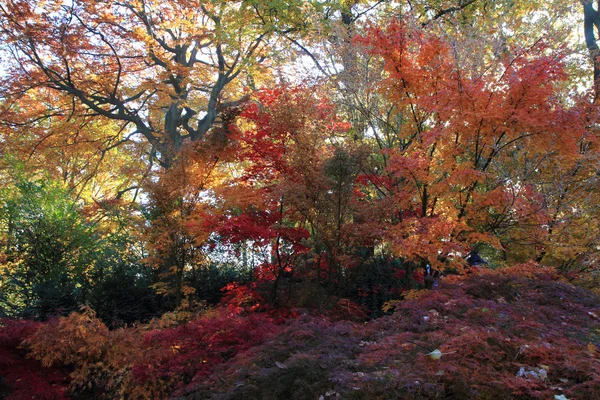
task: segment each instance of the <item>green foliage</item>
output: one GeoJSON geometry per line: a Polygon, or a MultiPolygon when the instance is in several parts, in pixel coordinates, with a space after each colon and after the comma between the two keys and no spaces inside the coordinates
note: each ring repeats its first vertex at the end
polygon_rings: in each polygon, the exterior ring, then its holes
{"type": "Polygon", "coordinates": [[[131,324],[137,322],[145,322],[167,310],[161,298],[152,287],[154,280],[154,274],[145,265],[133,263],[128,265],[119,265],[109,271],[105,271],[104,276],[94,281],[94,285],[89,296],[89,304],[96,312],[99,318],[111,326],[120,326],[124,324],[131,324]]]}
{"type": "Polygon", "coordinates": [[[76,308],[79,301],[81,301],[88,286],[86,266],[92,263],[93,251],[96,240],[92,228],[82,217],[78,204],[70,198],[69,193],[59,185],[53,182],[33,181],[18,179],[14,186],[4,187],[1,194],[0,222],[2,231],[3,260],[2,265],[2,296],[0,300],[0,310],[7,315],[26,315],[44,318],[52,314],[68,313],[76,308]]]}
{"type": "Polygon", "coordinates": [[[27,179],[20,175],[17,168],[15,183],[4,187],[0,194],[0,239],[2,246],[0,256],[0,314],[43,319],[53,315],[65,315],[85,304],[91,305],[102,319],[112,325],[151,319],[161,310],[158,299],[151,286],[155,279],[151,271],[140,263],[140,255],[133,252],[132,239],[125,231],[120,216],[106,209],[103,215],[99,212],[94,215],[95,219],[86,216],[80,204],[71,198],[71,193],[59,184],[51,180],[27,179]],[[106,217],[113,226],[107,230],[100,217],[106,217]]]}
{"type": "Polygon", "coordinates": [[[205,301],[209,304],[217,304],[223,295],[222,289],[230,283],[235,282],[239,284],[245,284],[249,282],[253,279],[253,269],[227,263],[215,263],[211,262],[206,265],[200,265],[194,268],[185,275],[189,285],[195,289],[195,297],[200,300],[205,301]]]}

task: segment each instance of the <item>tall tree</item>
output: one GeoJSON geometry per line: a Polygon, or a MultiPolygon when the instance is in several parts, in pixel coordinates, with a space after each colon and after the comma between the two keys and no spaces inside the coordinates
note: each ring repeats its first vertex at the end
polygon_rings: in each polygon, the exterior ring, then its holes
{"type": "Polygon", "coordinates": [[[9,108],[27,91],[42,87],[68,94],[72,101],[72,113],[81,111],[78,105],[83,105],[85,111],[126,125],[150,143],[158,161],[164,167],[171,166],[177,153],[185,140],[200,141],[217,120],[220,112],[242,97],[233,87],[236,80],[267,59],[270,42],[278,31],[291,32],[301,30],[303,23],[299,17],[304,6],[300,1],[181,1],[143,0],[122,2],[113,0],[65,3],[61,1],[40,2],[24,0],[15,0],[0,5],[0,38],[4,43],[4,53],[13,58],[0,85],[5,108],[9,108]]]}
{"type": "MultiPolygon", "coordinates": [[[[313,11],[313,4],[297,0],[281,1],[177,0],[173,1],[155,0],[120,1],[114,0],[72,2],[15,0],[0,5],[0,32],[4,53],[10,56],[5,77],[0,82],[2,101],[1,118],[12,124],[21,114],[23,99],[39,91],[59,92],[68,101],[59,107],[52,105],[23,123],[39,124],[57,115],[78,121],[96,119],[113,121],[117,132],[124,132],[128,141],[118,140],[105,144],[109,148],[127,142],[150,144],[149,154],[165,169],[187,170],[185,165],[178,166],[185,142],[203,143],[209,131],[218,124],[225,129],[228,122],[223,113],[243,100],[243,77],[253,84],[256,70],[273,62],[269,57],[279,34],[301,34],[307,23],[302,16],[313,11]]],[[[184,223],[193,204],[184,204],[206,186],[187,197],[190,187],[171,191],[173,181],[165,178],[166,194],[157,204],[163,209],[154,210],[169,222],[169,240],[155,244],[164,249],[166,242],[173,246],[166,253],[162,252],[166,270],[176,269],[176,305],[181,301],[181,274],[185,266],[187,242],[179,233],[185,227],[172,225],[175,220],[184,223]],[[185,213],[174,219],[170,218],[174,206],[185,213]]],[[[216,139],[226,134],[226,129],[215,131],[216,139]]],[[[62,129],[61,135],[71,136],[74,132],[62,129]]],[[[219,146],[206,145],[211,150],[218,151],[219,146]]]]}
{"type": "Polygon", "coordinates": [[[531,155],[557,154],[567,161],[578,156],[580,144],[588,140],[578,109],[565,107],[556,95],[556,83],[567,78],[559,51],[545,55],[547,47],[542,42],[523,49],[514,56],[505,58],[483,75],[472,76],[463,72],[450,43],[416,27],[412,18],[392,22],[386,29],[374,28],[360,41],[367,45],[369,53],[383,57],[387,76],[379,84],[379,89],[394,106],[392,112],[401,122],[395,136],[398,144],[384,151],[389,158],[385,172],[391,178],[381,191],[388,189],[395,202],[396,223],[390,229],[394,251],[403,258],[436,264],[457,254],[465,254],[471,245],[481,241],[498,245],[498,240],[489,234],[495,218],[511,209],[515,190],[521,191],[528,183],[517,180],[502,180],[495,169],[524,153],[531,155]]]}

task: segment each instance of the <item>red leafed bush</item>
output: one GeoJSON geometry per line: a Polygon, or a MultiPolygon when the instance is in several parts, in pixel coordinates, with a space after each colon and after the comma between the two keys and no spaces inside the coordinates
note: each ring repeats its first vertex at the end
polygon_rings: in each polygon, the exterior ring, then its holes
{"type": "Polygon", "coordinates": [[[300,311],[312,314],[325,316],[333,320],[341,320],[364,321],[368,319],[368,309],[346,298],[341,298],[327,294],[322,287],[308,281],[297,283],[298,287],[291,294],[287,292],[283,293],[287,300],[285,307],[274,307],[265,300],[269,294],[271,287],[270,282],[256,282],[245,285],[229,284],[223,289],[226,293],[220,303],[220,307],[235,315],[244,315],[257,312],[269,315],[275,323],[280,324],[297,317],[300,311]]]}
{"type": "Polygon", "coordinates": [[[55,400],[66,399],[65,392],[68,382],[68,375],[66,371],[54,368],[43,368],[39,361],[27,357],[27,351],[22,347],[23,342],[33,335],[42,324],[38,322],[28,321],[17,321],[6,319],[0,319],[0,397],[10,400],[41,399],[55,400]]]}
{"type": "Polygon", "coordinates": [[[229,308],[221,308],[194,319],[186,323],[180,323],[168,315],[145,326],[109,330],[89,309],[44,323],[6,321],[0,330],[0,374],[7,384],[6,391],[11,399],[29,399],[34,398],[49,399],[80,398],[99,399],[132,398],[150,399],[167,397],[176,390],[211,373],[212,369],[243,351],[259,344],[269,335],[278,330],[272,318],[266,313],[250,313],[242,316],[231,312],[229,308]]]}
{"type": "Polygon", "coordinates": [[[597,347],[600,343],[599,298],[589,292],[562,282],[550,280],[544,270],[543,275],[529,274],[527,278],[505,273],[487,273],[443,282],[439,290],[428,291],[418,298],[401,302],[395,313],[364,324],[347,321],[337,321],[306,315],[290,322],[276,335],[270,337],[262,344],[242,353],[214,369],[213,373],[189,387],[182,397],[188,399],[239,399],[279,398],[302,399],[324,398],[439,399],[548,399],[560,394],[572,399],[597,398],[600,385],[600,362],[597,347]]]}
{"type": "Polygon", "coordinates": [[[260,289],[237,287],[226,298],[230,303],[184,322],[168,315],[147,325],[109,331],[89,310],[45,323],[3,321],[0,330],[0,373],[4,380],[3,395],[10,399],[113,398],[167,398],[174,395],[181,399],[246,399],[281,398],[298,399],[331,398],[434,399],[441,398],[464,399],[545,399],[560,395],[573,399],[597,399],[600,382],[600,307],[600,299],[592,293],[560,281],[551,273],[530,271],[525,277],[503,272],[484,273],[442,281],[440,288],[398,303],[395,313],[366,323],[340,319],[356,313],[355,305],[341,300],[326,316],[313,310],[259,307],[260,289]]]}
{"type": "Polygon", "coordinates": [[[231,283],[221,290],[226,292],[220,304],[232,314],[241,314],[247,312],[261,311],[267,309],[271,309],[264,297],[259,291],[256,283],[252,283],[245,285],[239,285],[235,283],[231,283]]]}
{"type": "Polygon", "coordinates": [[[203,318],[169,329],[148,331],[145,335],[143,357],[133,366],[134,382],[139,385],[155,384],[159,380],[166,386],[173,390],[195,381],[201,381],[205,376],[209,375],[216,366],[227,361],[241,352],[262,343],[267,337],[277,331],[277,327],[269,316],[265,314],[251,314],[244,316],[235,315],[222,310],[212,316],[203,318]]]}

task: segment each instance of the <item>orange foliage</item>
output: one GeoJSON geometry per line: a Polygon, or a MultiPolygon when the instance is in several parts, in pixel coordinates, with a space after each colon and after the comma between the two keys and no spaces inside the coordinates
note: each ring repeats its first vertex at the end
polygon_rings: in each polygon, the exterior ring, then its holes
{"type": "MultiPolygon", "coordinates": [[[[389,237],[396,255],[408,260],[424,261],[439,268],[449,262],[459,267],[462,262],[459,256],[467,253],[474,244],[483,243],[507,250],[513,246],[511,238],[502,235],[514,228],[516,234],[527,223],[527,232],[521,232],[532,237],[554,235],[548,221],[555,212],[539,200],[549,188],[540,185],[542,167],[549,169],[558,162],[568,171],[573,166],[588,162],[582,157],[581,146],[594,142],[592,133],[586,130],[585,119],[578,107],[567,107],[555,96],[557,84],[566,78],[561,54],[546,55],[542,41],[529,49],[524,49],[513,58],[500,60],[499,68],[474,77],[461,70],[449,43],[411,25],[412,21],[408,18],[404,20],[394,20],[385,28],[371,27],[366,35],[356,39],[356,44],[364,46],[367,53],[383,57],[387,77],[379,83],[379,89],[405,122],[399,128],[400,147],[381,150],[390,159],[384,173],[393,184],[384,188],[394,200],[394,211],[398,222],[389,228],[389,237]],[[523,158],[539,161],[538,169],[527,175],[510,167],[523,158]]],[[[548,242],[560,238],[539,239],[545,243],[542,258],[552,252],[557,255],[558,247],[548,242]]]]}

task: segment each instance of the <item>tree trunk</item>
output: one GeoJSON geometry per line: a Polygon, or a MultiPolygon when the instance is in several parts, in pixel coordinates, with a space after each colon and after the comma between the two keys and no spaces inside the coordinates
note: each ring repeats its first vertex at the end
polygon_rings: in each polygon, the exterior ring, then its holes
{"type": "MultiPolygon", "coordinates": [[[[595,9],[592,0],[582,0],[584,11],[584,30],[586,45],[591,57],[593,66],[594,92],[594,102],[596,102],[600,96],[600,50],[597,43],[596,34],[594,27],[600,32],[600,13],[595,9]]],[[[600,3],[598,7],[600,8],[600,3]]]]}

